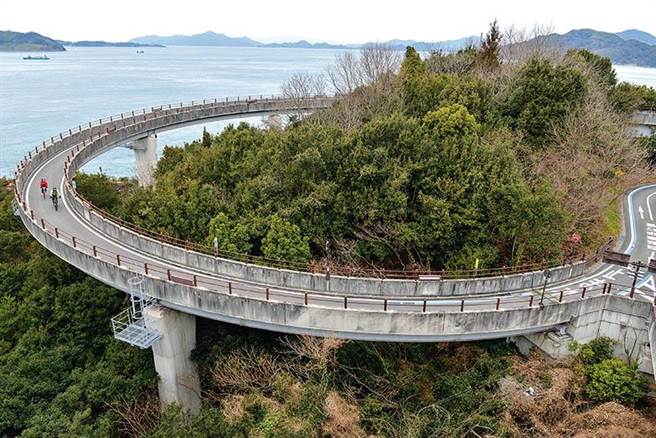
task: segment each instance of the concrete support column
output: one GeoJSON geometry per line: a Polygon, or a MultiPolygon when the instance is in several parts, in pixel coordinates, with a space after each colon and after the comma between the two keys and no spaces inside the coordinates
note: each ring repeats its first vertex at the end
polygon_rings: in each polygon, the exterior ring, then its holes
{"type": "Polygon", "coordinates": [[[157,162],[157,138],[156,134],[151,134],[144,138],[136,140],[132,142],[132,148],[134,152],[136,164],[136,174],[140,187],[148,187],[153,185],[154,181],[154,172],[157,162]]]}
{"type": "Polygon", "coordinates": [[[163,337],[152,346],[155,367],[159,377],[159,395],[161,404],[178,403],[185,409],[191,412],[198,412],[201,403],[199,378],[196,366],[190,359],[190,354],[196,345],[196,320],[195,316],[160,306],[150,306],[145,309],[144,315],[146,326],[159,332],[163,337]]]}

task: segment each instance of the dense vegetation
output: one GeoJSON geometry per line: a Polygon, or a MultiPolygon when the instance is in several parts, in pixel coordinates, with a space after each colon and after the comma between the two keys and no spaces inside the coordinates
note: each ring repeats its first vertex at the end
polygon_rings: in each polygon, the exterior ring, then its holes
{"type": "MultiPolygon", "coordinates": [[[[587,52],[573,51],[563,58],[535,57],[509,65],[499,56],[498,33],[491,31],[481,49],[470,48],[456,54],[435,53],[425,60],[408,48],[398,74],[390,57],[389,69],[363,69],[354,84],[335,72],[333,85],[348,93],[332,109],[310,116],[295,113],[288,129],[250,127],[242,124],[181,148],[167,148],[158,166],[155,189],[137,189],[133,181],[79,174],[77,189],[99,206],[153,230],[209,244],[216,237],[222,250],[294,261],[354,266],[417,267],[471,267],[477,258],[483,266],[514,265],[582,252],[568,236],[579,232],[585,246],[595,246],[602,234],[605,206],[626,187],[644,178],[645,150],[625,135],[626,116],[652,98],[653,89],[618,84],[609,61],[587,52]]],[[[655,436],[656,424],[644,416],[646,387],[634,364],[611,358],[612,345],[604,338],[577,348],[577,359],[549,364],[534,355],[523,359],[504,341],[463,344],[384,344],[283,336],[198,319],[199,344],[193,355],[202,377],[203,403],[200,414],[192,418],[173,405],[159,413],[151,355],[112,340],[108,320],[126,305],[124,295],[89,278],[53,256],[31,239],[11,212],[9,181],[2,180],[0,195],[0,436],[259,436],[263,437],[314,436],[570,436],[574,435],[655,436]]],[[[366,66],[366,52],[356,65],[366,66]]]]}
{"type": "MultiPolygon", "coordinates": [[[[204,131],[203,139],[181,148],[166,147],[158,165],[156,186],[152,189],[127,189],[118,203],[106,201],[110,191],[86,195],[93,201],[139,226],[175,237],[209,245],[216,239],[219,249],[232,255],[247,254],[288,261],[298,267],[333,265],[334,270],[369,267],[455,269],[490,268],[552,262],[593,250],[607,237],[604,209],[623,189],[646,178],[645,149],[626,135],[626,120],[633,110],[652,101],[654,89],[618,83],[609,60],[587,51],[570,50],[565,56],[531,56],[521,62],[505,63],[500,53],[499,34],[495,23],[480,49],[468,48],[456,54],[433,53],[426,60],[409,47],[397,73],[394,55],[381,49],[374,56],[365,51],[360,59],[343,59],[331,76],[334,87],[345,95],[333,108],[310,116],[296,114],[286,129],[231,126],[216,136],[204,131]]],[[[292,99],[315,90],[321,80],[297,76],[283,89],[292,99]]],[[[80,175],[81,183],[92,176],[80,175]]]]}
{"type": "MultiPolygon", "coordinates": [[[[11,210],[11,189],[6,186],[0,193],[0,405],[0,436],[96,436],[209,437],[258,436],[262,437],[319,436],[347,437],[368,436],[412,437],[427,436],[570,436],[573,431],[595,433],[609,427],[619,434],[636,433],[646,436],[656,434],[656,424],[640,413],[605,400],[618,401],[643,408],[644,384],[633,366],[610,357],[610,343],[602,340],[581,347],[577,362],[548,364],[534,356],[527,360],[516,355],[512,347],[504,341],[463,344],[386,344],[285,336],[198,319],[198,348],[192,353],[202,377],[203,403],[200,413],[193,418],[172,405],[160,413],[150,352],[138,350],[111,339],[108,319],[126,305],[123,294],[90,279],[53,256],[28,236],[11,210]]],[[[90,193],[101,193],[106,180],[83,181],[90,193]]]]}
{"type": "Polygon", "coordinates": [[[12,212],[10,205],[13,195],[5,180],[0,181],[0,436],[14,436],[21,433],[25,436],[117,436],[117,425],[126,400],[130,402],[144,391],[153,391],[156,381],[150,353],[129,348],[114,341],[111,335],[109,319],[126,305],[124,294],[86,276],[49,253],[30,236],[12,212]]]}

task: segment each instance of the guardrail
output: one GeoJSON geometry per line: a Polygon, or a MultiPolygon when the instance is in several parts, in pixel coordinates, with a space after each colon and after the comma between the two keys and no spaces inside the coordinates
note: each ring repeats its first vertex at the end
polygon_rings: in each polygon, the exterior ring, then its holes
{"type": "MultiPolygon", "coordinates": [[[[74,191],[70,185],[69,167],[83,150],[92,144],[116,135],[122,130],[126,130],[143,124],[147,121],[152,121],[176,114],[192,113],[207,108],[221,107],[254,102],[278,102],[287,100],[281,97],[272,96],[258,101],[239,99],[221,99],[207,100],[186,106],[184,104],[161,106],[148,111],[126,113],[89,123],[89,128],[82,129],[80,124],[78,131],[70,130],[66,133],[60,133],[59,138],[52,136],[49,143],[44,142],[41,149],[35,148],[36,155],[46,152],[55,145],[59,145],[56,152],[74,146],[65,163],[66,189],[89,213],[93,211],[109,223],[115,223],[117,227],[130,230],[142,237],[152,239],[178,248],[185,251],[208,255],[215,257],[226,255],[229,262],[234,254],[223,253],[217,254],[204,246],[154,233],[110,215],[96,208],[74,191]]],[[[450,271],[440,270],[410,271],[389,271],[381,270],[346,272],[346,278],[360,277],[366,280],[407,279],[429,283],[424,277],[436,276],[440,282],[456,277],[465,278],[484,278],[495,275],[506,279],[519,272],[530,274],[529,269],[540,268],[532,272],[539,276],[547,264],[534,264],[520,267],[472,271],[450,271]]],[[[263,265],[262,269],[271,264],[277,269],[307,269],[307,266],[289,264],[283,261],[252,257],[239,256],[236,261],[248,265],[263,265]]],[[[22,189],[22,174],[28,163],[33,164],[31,151],[19,164],[16,175],[17,185],[22,189]]],[[[342,272],[333,272],[333,285],[342,272]]],[[[585,266],[595,262],[597,256],[589,258],[585,266]]],[[[324,96],[317,96],[310,99],[327,98],[324,96]]],[[[529,287],[534,286],[532,278],[529,287]]],[[[519,284],[524,286],[525,282],[519,284]]]]}
{"type": "Polygon", "coordinates": [[[145,262],[124,254],[112,251],[60,230],[43,218],[37,217],[20,195],[15,186],[15,195],[19,202],[21,216],[35,225],[43,232],[77,251],[114,266],[118,269],[126,269],[133,273],[214,293],[259,300],[333,308],[389,312],[463,312],[500,311],[524,308],[534,308],[560,304],[576,300],[614,294],[634,298],[635,290],[609,282],[592,286],[573,289],[563,289],[555,293],[549,292],[545,295],[546,301],[540,303],[540,297],[537,293],[526,296],[500,296],[493,299],[472,297],[453,300],[438,296],[430,297],[392,298],[352,296],[346,295],[338,297],[333,295],[265,287],[217,278],[211,276],[193,273],[158,263],[145,262]]]}

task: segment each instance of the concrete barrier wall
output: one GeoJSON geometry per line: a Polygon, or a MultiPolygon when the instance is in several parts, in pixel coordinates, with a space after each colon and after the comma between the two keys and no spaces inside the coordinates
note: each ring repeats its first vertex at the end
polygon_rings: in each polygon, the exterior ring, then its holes
{"type": "MultiPolygon", "coordinates": [[[[162,305],[188,313],[223,321],[282,332],[341,337],[355,339],[394,341],[445,341],[501,338],[509,336],[544,331],[571,320],[572,315],[594,314],[610,300],[628,300],[620,297],[599,296],[573,302],[521,309],[474,311],[406,312],[345,309],[267,301],[225,294],[146,276],[144,282],[146,292],[160,301],[162,305]]],[[[128,281],[136,274],[125,268],[116,266],[73,248],[43,231],[22,212],[21,218],[26,227],[38,241],[59,257],[106,284],[126,292],[130,290],[128,281]]],[[[650,307],[649,303],[634,302],[630,305],[650,307]]]]}
{"type": "MultiPolygon", "coordinates": [[[[334,275],[328,280],[325,275],[259,266],[190,251],[140,235],[109,220],[92,210],[67,189],[63,194],[68,205],[81,217],[102,233],[112,237],[130,247],[146,254],[153,255],[182,266],[192,266],[196,269],[234,279],[273,286],[340,294],[395,297],[414,296],[460,296],[476,294],[481,295],[542,287],[544,279],[542,271],[537,271],[504,276],[464,279],[401,280],[338,276],[334,275]]],[[[124,118],[66,137],[28,162],[22,176],[25,180],[30,171],[63,150],[84,140],[86,145],[78,151],[69,166],[69,177],[90,160],[108,150],[131,139],[141,137],[155,131],[210,118],[226,117],[257,112],[281,112],[290,109],[290,101],[273,99],[264,101],[234,102],[217,105],[212,103],[196,105],[191,108],[166,108],[150,114],[124,118]],[[95,137],[94,141],[88,142],[89,137],[95,137]]],[[[584,261],[551,269],[551,283],[572,279],[583,274],[587,266],[584,261]]],[[[322,98],[306,104],[306,109],[320,108],[330,105],[334,98],[322,98]]]]}

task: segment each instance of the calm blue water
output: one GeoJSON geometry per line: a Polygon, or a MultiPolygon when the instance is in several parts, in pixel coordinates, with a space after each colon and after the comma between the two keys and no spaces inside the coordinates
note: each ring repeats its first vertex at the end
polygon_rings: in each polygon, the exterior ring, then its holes
{"type": "MultiPolygon", "coordinates": [[[[296,49],[168,47],[163,49],[147,48],[144,54],[137,54],[134,48],[71,48],[67,52],[50,54],[51,61],[22,61],[22,53],[0,53],[0,175],[12,175],[15,165],[25,153],[46,138],[85,122],[126,111],[163,104],[217,97],[268,94],[278,93],[282,82],[295,71],[322,72],[332,61],[337,51],[317,49],[296,49]]],[[[132,152],[122,148],[117,148],[89,164],[88,169],[95,171],[100,165],[106,173],[113,175],[132,175],[134,171],[132,152]]],[[[616,68],[621,79],[656,86],[656,69],[621,66],[616,68]]],[[[164,133],[158,136],[159,147],[165,144],[181,144],[199,137],[203,125],[198,125],[164,133]]],[[[220,131],[228,122],[217,122],[205,125],[212,132],[220,131]]],[[[260,118],[246,119],[253,123],[260,123],[260,118]]]]}
{"type": "MultiPolygon", "coordinates": [[[[19,53],[0,53],[0,175],[12,175],[16,164],[27,151],[51,136],[85,122],[125,111],[183,101],[200,100],[207,98],[267,94],[278,94],[282,83],[295,71],[322,72],[332,61],[337,52],[332,50],[297,49],[223,48],[168,47],[164,48],[146,48],[144,54],[137,54],[134,48],[71,48],[66,52],[49,54],[50,61],[24,61],[19,53]]],[[[106,173],[117,175],[134,174],[132,152],[122,148],[118,148],[89,164],[95,171],[100,164],[106,173]]],[[[203,126],[199,125],[162,133],[159,137],[159,146],[166,144],[178,144],[198,138],[203,126]]],[[[228,122],[217,122],[206,125],[210,131],[219,131],[228,122]]],[[[258,124],[261,118],[247,119],[258,124]]]]}

